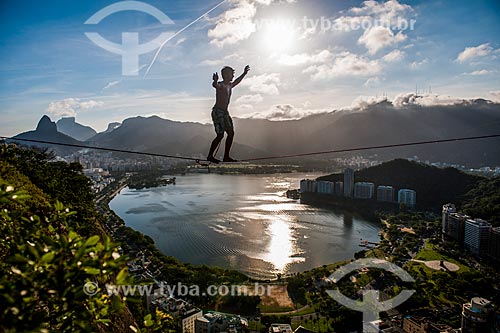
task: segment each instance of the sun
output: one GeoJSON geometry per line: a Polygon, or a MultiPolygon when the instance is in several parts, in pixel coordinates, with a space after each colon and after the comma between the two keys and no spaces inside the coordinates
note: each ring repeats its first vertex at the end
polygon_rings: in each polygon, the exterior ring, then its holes
{"type": "Polygon", "coordinates": [[[273,19],[266,23],[263,28],[261,32],[262,43],[265,49],[273,53],[282,53],[288,51],[293,48],[296,43],[297,39],[296,29],[292,20],[282,19],[273,19]]]}

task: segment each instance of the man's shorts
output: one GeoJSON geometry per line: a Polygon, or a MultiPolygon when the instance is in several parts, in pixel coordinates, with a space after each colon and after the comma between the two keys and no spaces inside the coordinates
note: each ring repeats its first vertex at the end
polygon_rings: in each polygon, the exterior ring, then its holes
{"type": "Polygon", "coordinates": [[[212,112],[211,114],[215,129],[216,134],[224,134],[224,132],[233,130],[233,122],[227,110],[225,110],[215,107],[213,107],[212,112]]]}

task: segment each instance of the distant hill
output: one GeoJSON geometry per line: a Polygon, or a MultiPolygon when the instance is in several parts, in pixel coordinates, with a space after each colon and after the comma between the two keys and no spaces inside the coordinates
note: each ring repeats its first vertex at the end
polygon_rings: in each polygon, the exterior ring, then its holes
{"type": "Polygon", "coordinates": [[[66,118],[62,118],[56,123],[58,131],[80,141],[84,141],[92,137],[98,133],[95,130],[88,126],[81,125],[75,121],[75,117],[68,117],[66,118]]]}
{"type": "Polygon", "coordinates": [[[62,156],[78,150],[78,148],[67,147],[56,145],[51,145],[40,143],[21,141],[17,141],[14,139],[25,139],[46,141],[70,144],[82,144],[81,142],[65,134],[58,132],[56,124],[50,120],[48,116],[44,115],[40,120],[37,126],[36,130],[22,133],[17,135],[8,141],[17,143],[24,146],[32,146],[46,148],[53,151],[57,154],[62,156]]]}
{"type": "MultiPolygon", "coordinates": [[[[371,105],[365,110],[346,114],[332,124],[328,124],[316,133],[316,137],[322,139],[311,142],[310,146],[320,150],[335,148],[357,147],[429,140],[500,133],[500,104],[496,103],[480,101],[471,101],[456,105],[432,106],[409,105],[398,107],[389,102],[383,102],[371,105]]],[[[381,160],[418,156],[420,160],[438,161],[459,164],[479,166],[484,165],[500,165],[500,139],[461,142],[427,145],[380,150],[366,151],[361,155],[379,155],[381,160]]]]}
{"type": "MultiPolygon", "coordinates": [[[[147,152],[174,155],[192,156],[193,155],[206,156],[211,143],[215,136],[213,126],[190,122],[179,122],[163,119],[157,116],[147,117],[137,117],[126,119],[121,125],[110,132],[106,133],[100,133],[86,142],[102,147],[125,149],[147,152]]],[[[263,154],[263,152],[241,143],[245,141],[240,140],[234,144],[234,151],[238,151],[238,157],[245,157],[255,156],[255,154],[263,154]]],[[[223,142],[218,154],[223,154],[224,146],[223,142]]]]}
{"type": "MultiPolygon", "coordinates": [[[[400,189],[414,189],[417,193],[417,204],[423,206],[441,207],[441,205],[449,202],[458,203],[463,199],[465,194],[479,184],[484,178],[467,174],[453,168],[442,169],[415,162],[402,159],[397,159],[376,166],[360,170],[355,172],[355,182],[371,182],[375,184],[375,188],[381,185],[386,185],[393,186],[396,192],[400,189]]],[[[336,181],[343,181],[343,174],[334,174],[326,176],[320,177],[317,180],[336,181]]]]}
{"type": "Polygon", "coordinates": [[[106,134],[111,132],[120,126],[121,126],[121,123],[117,122],[111,122],[113,123],[109,123],[107,129],[105,130],[106,131],[100,132],[91,137],[85,140],[88,141],[94,142],[99,141],[100,138],[106,134]]]}

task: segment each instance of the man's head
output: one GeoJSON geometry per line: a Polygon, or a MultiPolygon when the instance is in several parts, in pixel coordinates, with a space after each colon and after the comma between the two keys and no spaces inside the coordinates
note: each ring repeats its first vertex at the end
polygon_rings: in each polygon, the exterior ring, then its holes
{"type": "Polygon", "coordinates": [[[228,66],[225,66],[221,71],[222,77],[224,81],[232,81],[234,77],[234,69],[228,66]]]}

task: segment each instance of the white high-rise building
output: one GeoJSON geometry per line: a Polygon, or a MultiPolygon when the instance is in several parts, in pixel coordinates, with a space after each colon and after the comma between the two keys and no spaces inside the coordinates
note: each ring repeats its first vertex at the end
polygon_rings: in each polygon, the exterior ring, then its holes
{"type": "Polygon", "coordinates": [[[442,206],[442,233],[443,235],[447,235],[448,231],[448,223],[449,215],[452,213],[456,213],[456,208],[454,204],[449,203],[442,206]]]}
{"type": "Polygon", "coordinates": [[[495,322],[495,311],[493,305],[489,300],[479,297],[472,298],[470,303],[463,304],[462,313],[461,333],[476,333],[491,332],[495,322]]]}
{"type": "Polygon", "coordinates": [[[398,191],[398,203],[401,204],[409,206],[415,206],[416,202],[416,191],[408,189],[402,189],[398,191]]]}
{"type": "Polygon", "coordinates": [[[317,191],[318,193],[327,194],[333,194],[334,192],[334,183],[329,181],[318,181],[317,184],[317,191]]]}
{"type": "Polygon", "coordinates": [[[316,192],[317,190],[317,184],[316,180],[304,179],[300,181],[300,189],[301,193],[312,192],[316,192]]]}
{"type": "Polygon", "coordinates": [[[354,187],[354,170],[349,168],[346,168],[344,172],[344,196],[352,198],[353,197],[354,187]]]}
{"type": "Polygon", "coordinates": [[[335,187],[334,191],[335,195],[339,196],[343,196],[343,182],[339,181],[338,181],[336,182],[335,183],[335,187]]]}
{"type": "Polygon", "coordinates": [[[354,198],[361,199],[369,199],[373,198],[374,190],[374,185],[373,183],[363,182],[356,182],[354,188],[354,198]]]}
{"type": "Polygon", "coordinates": [[[472,253],[476,255],[483,255],[487,253],[489,244],[490,229],[493,228],[491,224],[481,219],[467,219],[465,225],[464,246],[472,253]]]}
{"type": "Polygon", "coordinates": [[[392,186],[378,186],[377,191],[377,199],[378,201],[387,202],[393,202],[394,200],[394,190],[392,186]]]}

